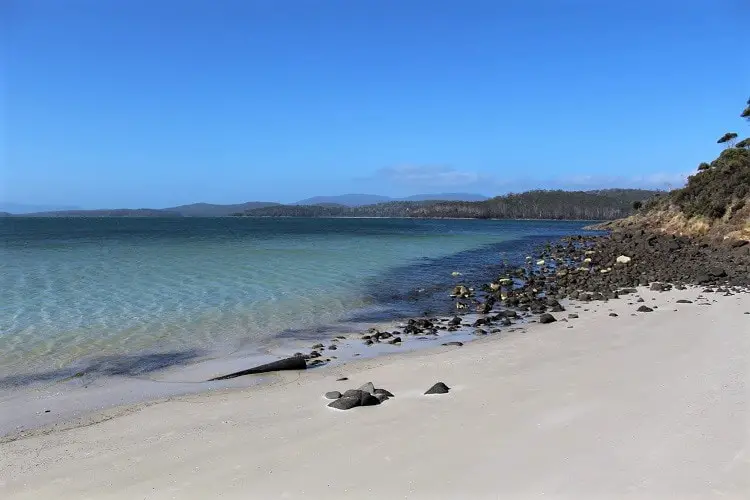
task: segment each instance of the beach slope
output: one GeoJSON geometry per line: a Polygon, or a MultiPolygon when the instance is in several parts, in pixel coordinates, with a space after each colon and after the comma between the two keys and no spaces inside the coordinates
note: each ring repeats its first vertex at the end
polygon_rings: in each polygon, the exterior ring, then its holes
{"type": "Polygon", "coordinates": [[[505,333],[464,345],[379,358],[301,374],[281,374],[277,384],[180,398],[135,408],[117,417],[83,427],[37,435],[0,444],[0,495],[4,498],[149,498],[599,498],[745,498],[750,488],[750,464],[747,378],[750,356],[750,294],[725,295],[693,289],[665,292],[638,291],[654,312],[638,313],[633,297],[570,307],[558,320],[575,311],[580,317],[547,325],[530,325],[525,332],[505,333]],[[397,396],[378,406],[337,411],[326,407],[325,391],[352,389],[370,380],[397,396]],[[450,394],[426,396],[422,393],[438,380],[451,387],[450,394]]]}

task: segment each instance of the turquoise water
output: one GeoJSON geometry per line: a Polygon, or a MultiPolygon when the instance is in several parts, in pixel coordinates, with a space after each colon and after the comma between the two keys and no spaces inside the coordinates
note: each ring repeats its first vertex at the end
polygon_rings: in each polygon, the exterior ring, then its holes
{"type": "Polygon", "coordinates": [[[519,260],[542,239],[581,231],[582,222],[378,219],[260,219],[244,218],[186,219],[123,218],[0,218],[0,377],[75,366],[97,357],[147,352],[188,351],[215,355],[276,342],[286,336],[314,336],[328,325],[351,318],[373,318],[379,315],[415,313],[424,309],[439,310],[455,269],[474,279],[489,272],[503,260],[519,260]]]}

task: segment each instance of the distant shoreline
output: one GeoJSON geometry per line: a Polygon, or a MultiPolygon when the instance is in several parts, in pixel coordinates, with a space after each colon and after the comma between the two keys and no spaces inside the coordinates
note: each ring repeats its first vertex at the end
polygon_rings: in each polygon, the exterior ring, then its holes
{"type": "Polygon", "coordinates": [[[94,215],[42,215],[12,214],[8,216],[1,216],[0,221],[4,218],[23,219],[141,219],[156,220],[160,219],[169,220],[178,219],[182,220],[197,219],[312,219],[321,220],[344,219],[383,219],[406,220],[449,220],[524,221],[574,222],[592,222],[601,223],[608,222],[614,219],[563,219],[541,218],[496,218],[474,217],[417,217],[395,216],[263,216],[251,215],[235,216],[231,215],[219,216],[120,216],[94,215]]]}

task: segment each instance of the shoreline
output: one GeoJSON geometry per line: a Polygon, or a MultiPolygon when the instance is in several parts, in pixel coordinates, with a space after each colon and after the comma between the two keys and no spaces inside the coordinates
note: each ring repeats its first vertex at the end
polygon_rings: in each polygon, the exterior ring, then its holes
{"type": "MultiPolygon", "coordinates": [[[[91,414],[120,407],[165,400],[186,395],[269,384],[278,374],[272,373],[215,382],[208,379],[293,356],[303,356],[309,370],[331,369],[354,361],[431,348],[446,342],[472,342],[484,336],[506,335],[510,332],[528,327],[539,319],[539,314],[557,310],[564,311],[569,303],[568,299],[594,301],[617,297],[616,289],[628,289],[630,278],[614,283],[591,268],[585,273],[569,274],[578,270],[576,260],[591,261],[588,254],[609,251],[607,244],[621,245],[621,239],[607,236],[578,235],[565,237],[537,247],[524,269],[505,268],[508,277],[519,276],[516,271],[523,271],[521,278],[499,278],[491,283],[495,290],[482,283],[465,296],[453,296],[456,305],[463,303],[466,310],[455,311],[462,319],[456,327],[451,325],[445,311],[421,327],[408,331],[409,316],[373,321],[340,321],[316,332],[315,339],[285,338],[280,335],[262,349],[239,349],[219,357],[202,356],[196,361],[179,362],[143,375],[115,376],[93,373],[89,376],[76,376],[42,385],[22,387],[3,396],[0,407],[13,408],[0,419],[0,441],[8,441],[47,428],[67,428],[75,421],[86,421],[91,414]],[[588,294],[571,293],[569,288],[557,289],[572,280],[575,289],[589,289],[588,294]],[[503,317],[504,311],[518,311],[511,319],[503,317]],[[504,280],[516,282],[510,288],[501,284],[504,280]],[[377,332],[371,341],[367,331],[377,332]],[[500,314],[494,304],[501,301],[500,314]],[[558,271],[560,265],[569,270],[558,271]],[[556,295],[562,302],[552,300],[556,295]]],[[[602,273],[612,270],[599,258],[589,266],[602,267],[602,273]]],[[[646,269],[636,281],[649,285],[656,277],[643,278],[646,269]]],[[[661,237],[671,246],[675,239],[661,237]]],[[[627,271],[621,266],[614,270],[621,273],[627,271]]],[[[649,256],[637,256],[646,262],[649,256]]]]}
{"type": "MultiPolygon", "coordinates": [[[[371,328],[392,332],[403,330],[407,320],[416,316],[404,315],[403,303],[409,302],[416,288],[398,299],[397,308],[392,303],[386,307],[387,313],[376,319],[343,320],[328,324],[321,329],[309,330],[315,334],[298,333],[286,336],[281,332],[257,349],[252,345],[239,346],[231,351],[207,352],[172,363],[161,358],[172,354],[152,351],[135,352],[126,356],[115,356],[103,361],[96,358],[93,365],[83,362],[77,367],[69,369],[65,379],[34,379],[34,373],[18,375],[19,385],[4,385],[0,402],[0,419],[0,436],[5,438],[36,428],[54,425],[65,426],[67,421],[84,418],[86,414],[122,405],[136,404],[142,401],[160,400],[177,395],[219,390],[228,387],[241,387],[266,382],[264,377],[245,377],[225,382],[207,382],[209,378],[252,367],[301,352],[306,355],[311,352],[311,346],[323,342],[329,347],[332,341],[339,342],[337,351],[327,350],[321,351],[322,359],[331,358],[331,365],[340,364],[356,357],[367,357],[425,348],[435,344],[452,341],[466,341],[475,339],[471,325],[478,316],[460,311],[461,315],[469,323],[457,332],[439,331],[437,336],[401,336],[403,342],[398,345],[389,345],[387,339],[370,346],[364,346],[362,336],[371,328]],[[138,359],[145,358],[144,364],[152,363],[155,356],[161,368],[155,371],[138,369],[138,359]],[[33,381],[28,384],[22,380],[28,376],[33,381]],[[336,339],[342,333],[347,339],[336,339]],[[126,375],[109,375],[113,372],[126,375]]],[[[431,309],[433,295],[440,295],[446,306],[452,306],[448,297],[449,287],[438,291],[431,289],[424,294],[426,298],[425,309],[431,309]]],[[[445,322],[457,311],[435,310],[444,321],[437,328],[445,328],[445,322]]],[[[417,306],[407,307],[415,310],[404,314],[414,314],[425,300],[420,298],[417,306]]],[[[488,270],[485,277],[489,281],[494,274],[488,270]]],[[[519,256],[532,248],[517,251],[519,256]]],[[[357,309],[353,313],[360,318],[358,313],[366,309],[357,309]]],[[[554,241],[557,237],[549,236],[548,241],[554,241]]],[[[533,246],[541,245],[541,240],[533,246]]]]}
{"type": "Polygon", "coordinates": [[[311,497],[355,495],[369,497],[410,493],[417,498],[464,494],[480,498],[502,492],[514,496],[622,494],[628,488],[641,495],[678,498],[723,493],[737,499],[747,484],[745,428],[747,405],[746,377],[750,339],[742,325],[750,321],[750,294],[704,293],[702,286],[661,292],[639,287],[637,293],[614,301],[572,302],[555,324],[530,323],[522,330],[484,337],[460,347],[442,347],[355,361],[302,373],[278,372],[268,384],[221,390],[114,409],[76,427],[46,430],[2,444],[0,489],[12,498],[97,496],[111,498],[160,497],[203,498],[220,492],[230,498],[261,494],[271,497],[287,494],[311,497]],[[397,395],[380,406],[339,413],[326,407],[322,392],[361,384],[370,380],[397,395]],[[420,394],[437,380],[444,380],[452,389],[448,395],[427,397],[420,394]],[[638,295],[649,305],[659,305],[652,313],[635,313],[638,295]],[[694,445],[692,461],[679,461],[686,440],[694,445]],[[598,429],[614,441],[597,444],[598,429]],[[369,474],[366,463],[378,463],[378,475],[369,474]],[[404,440],[418,440],[413,447],[403,445],[404,440]],[[653,448],[662,452],[643,460],[653,448]],[[160,461],[169,456],[179,457],[168,464],[160,461]],[[563,321],[571,311],[579,317],[563,321]]]}
{"type": "Polygon", "coordinates": [[[404,342],[394,346],[385,342],[369,346],[363,345],[360,337],[363,331],[373,328],[384,331],[402,327],[407,324],[408,317],[380,321],[351,323],[344,321],[328,327],[318,340],[278,339],[278,346],[256,350],[241,350],[225,355],[170,366],[142,376],[130,375],[121,376],[99,375],[85,378],[73,376],[66,379],[9,390],[0,401],[0,409],[7,408],[0,419],[0,444],[35,435],[87,425],[99,415],[119,414],[122,409],[145,406],[178,398],[230,390],[243,390],[258,386],[273,385],[283,372],[273,372],[213,382],[210,378],[293,356],[300,351],[310,350],[310,345],[322,342],[337,343],[336,351],[322,351],[326,362],[297,373],[301,376],[337,368],[352,363],[436,348],[445,342],[470,342],[480,339],[471,330],[470,324],[481,315],[471,313],[463,316],[469,323],[456,331],[422,339],[404,338],[404,342]],[[343,330],[351,332],[343,340],[335,335],[343,330]]]}

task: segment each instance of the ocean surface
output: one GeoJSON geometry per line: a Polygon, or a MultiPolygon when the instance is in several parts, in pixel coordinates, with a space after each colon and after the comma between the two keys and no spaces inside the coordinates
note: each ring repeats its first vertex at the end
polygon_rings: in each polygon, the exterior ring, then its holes
{"type": "MultiPolygon", "coordinates": [[[[171,353],[168,364],[273,347],[289,339],[317,339],[343,321],[375,321],[397,316],[450,312],[448,290],[458,282],[492,278],[503,262],[520,264],[537,244],[568,234],[581,233],[585,222],[532,221],[373,219],[133,218],[0,218],[0,387],[36,380],[53,381],[102,366],[101,361],[136,355],[162,363],[159,353],[171,353]]],[[[108,363],[112,374],[118,374],[116,364],[108,363]]]]}

